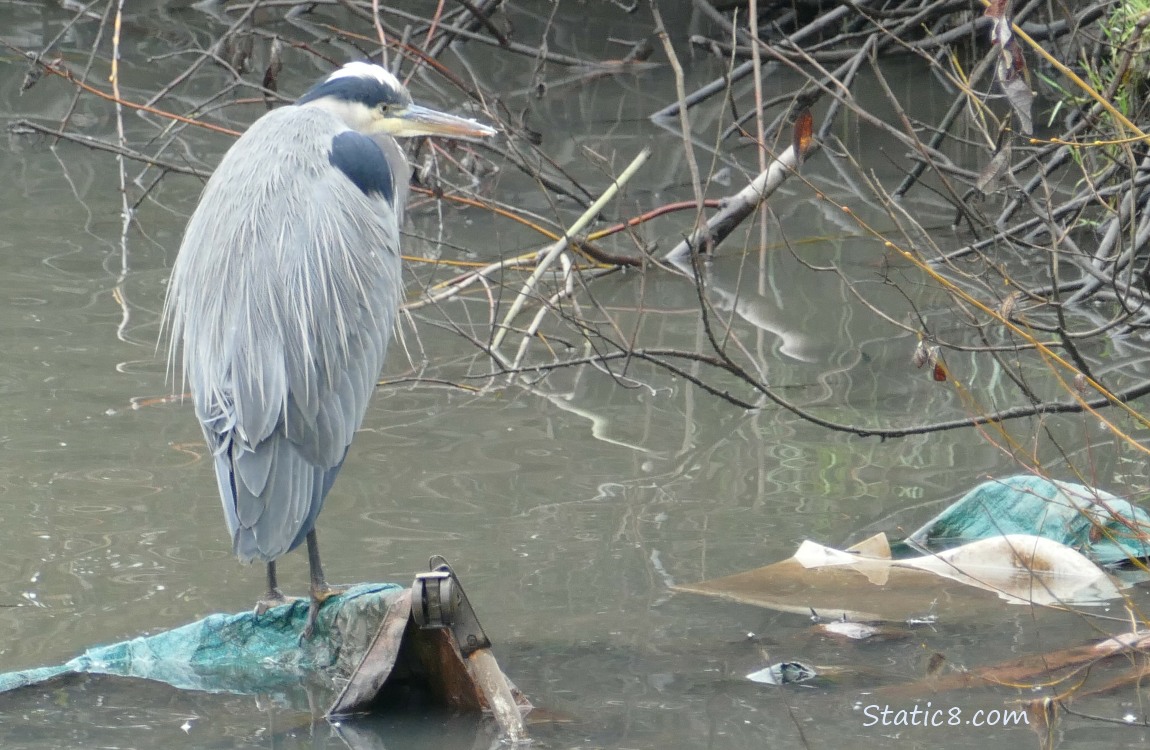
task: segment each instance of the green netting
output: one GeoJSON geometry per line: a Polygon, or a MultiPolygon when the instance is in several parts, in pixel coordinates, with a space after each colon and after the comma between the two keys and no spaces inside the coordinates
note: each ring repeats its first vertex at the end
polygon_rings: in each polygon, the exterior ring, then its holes
{"type": "Polygon", "coordinates": [[[974,488],[962,498],[908,537],[898,550],[893,550],[897,555],[940,549],[975,540],[1009,534],[1028,534],[1049,538],[1071,547],[1100,564],[1111,565],[1120,564],[1134,558],[1150,558],[1150,514],[1140,507],[1107,492],[1082,485],[1027,475],[1021,475],[986,482],[974,488]]]}
{"type": "Polygon", "coordinates": [[[250,694],[270,692],[305,681],[329,681],[334,675],[349,675],[362,658],[392,603],[405,589],[395,584],[361,584],[327,600],[319,613],[313,638],[302,642],[299,637],[307,617],[308,601],[302,600],[271,609],[258,617],[253,612],[211,615],[199,621],[158,634],[91,649],[64,665],[0,674],[0,692],[36,684],[64,674],[89,673],[134,677],[160,681],[182,689],[250,694]]]}

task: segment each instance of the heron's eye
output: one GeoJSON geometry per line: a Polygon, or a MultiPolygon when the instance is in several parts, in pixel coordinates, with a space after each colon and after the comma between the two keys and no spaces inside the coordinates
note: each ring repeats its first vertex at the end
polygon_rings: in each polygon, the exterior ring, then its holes
{"type": "Polygon", "coordinates": [[[391,105],[387,103],[381,103],[378,107],[379,115],[387,117],[390,113],[391,109],[391,105]]]}

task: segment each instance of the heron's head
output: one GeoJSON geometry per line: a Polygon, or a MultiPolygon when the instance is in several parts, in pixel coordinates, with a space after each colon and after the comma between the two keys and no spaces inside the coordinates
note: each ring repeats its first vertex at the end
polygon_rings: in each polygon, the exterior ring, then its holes
{"type": "Polygon", "coordinates": [[[351,128],[366,134],[385,134],[397,137],[434,136],[469,139],[495,135],[496,130],[473,120],[459,117],[416,105],[407,90],[397,78],[381,66],[365,62],[351,62],[338,69],[298,99],[296,105],[322,107],[342,118],[351,128]]]}

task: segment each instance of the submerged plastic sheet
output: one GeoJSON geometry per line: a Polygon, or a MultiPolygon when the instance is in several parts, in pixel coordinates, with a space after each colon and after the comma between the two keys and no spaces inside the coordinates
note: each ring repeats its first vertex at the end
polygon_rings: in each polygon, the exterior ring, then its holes
{"type": "Polygon", "coordinates": [[[805,540],[791,558],[760,568],[697,583],[677,585],[674,590],[714,596],[781,611],[859,622],[929,622],[940,619],[953,623],[986,621],[1002,616],[1002,602],[1062,607],[1098,605],[1119,596],[1119,584],[1097,565],[1070,548],[1050,539],[1028,535],[1010,535],[975,541],[942,552],[911,558],[893,559],[883,533],[843,551],[805,540]]]}
{"type": "Polygon", "coordinates": [[[941,549],[976,540],[1011,534],[1027,534],[1048,538],[1070,547],[1102,565],[1120,564],[1132,558],[1150,558],[1150,515],[1143,509],[1110,493],[1082,485],[1027,475],[1019,475],[980,484],[910,536],[893,551],[896,557],[941,549]]]}
{"type": "Polygon", "coordinates": [[[397,584],[361,584],[328,599],[320,610],[313,637],[300,643],[300,635],[307,619],[308,601],[301,600],[273,608],[258,616],[253,613],[215,614],[174,630],[88,650],[82,655],[60,666],[0,674],[0,692],[35,685],[61,675],[87,673],[132,677],[160,681],[181,689],[248,694],[270,692],[308,680],[330,681],[330,675],[349,675],[359,663],[393,602],[406,590],[397,584]]]}
{"type": "Polygon", "coordinates": [[[1112,494],[1080,485],[1029,476],[1016,476],[981,484],[901,543],[888,545],[885,534],[877,534],[844,551],[805,541],[793,557],[761,568],[672,588],[785,611],[861,621],[984,621],[1001,616],[1001,601],[1059,607],[1097,605],[1118,597],[1120,588],[1142,578],[1141,573],[1117,575],[1101,567],[1150,556],[1150,513],[1112,494]]]}

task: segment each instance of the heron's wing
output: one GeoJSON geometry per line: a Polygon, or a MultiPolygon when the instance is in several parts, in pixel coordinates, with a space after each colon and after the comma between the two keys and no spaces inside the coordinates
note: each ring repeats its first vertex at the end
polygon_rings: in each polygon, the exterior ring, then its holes
{"type": "Polygon", "coordinates": [[[344,129],[324,113],[293,110],[290,117],[264,116],[229,152],[208,185],[186,233],[168,293],[173,335],[181,334],[187,376],[208,441],[214,451],[221,494],[237,553],[244,558],[274,559],[300,543],[311,528],[363,416],[385,354],[401,290],[396,215],[384,197],[363,192],[330,161],[332,138],[344,129]]]}

